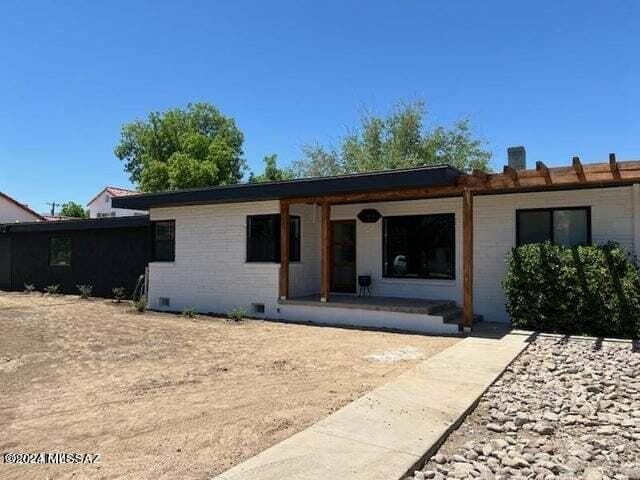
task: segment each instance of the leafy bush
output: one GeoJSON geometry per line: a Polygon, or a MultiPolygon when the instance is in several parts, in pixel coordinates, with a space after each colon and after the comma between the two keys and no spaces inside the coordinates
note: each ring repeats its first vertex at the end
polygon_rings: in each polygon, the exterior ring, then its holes
{"type": "Polygon", "coordinates": [[[186,318],[196,318],[197,314],[195,310],[192,308],[185,308],[182,312],[182,316],[186,318]]]}
{"type": "Polygon", "coordinates": [[[24,293],[33,293],[35,290],[36,289],[34,284],[24,284],[24,293]]]}
{"type": "Polygon", "coordinates": [[[76,285],[77,288],[80,294],[80,298],[84,299],[88,299],[91,295],[92,291],[92,285],[76,285]]]}
{"type": "Polygon", "coordinates": [[[143,313],[146,309],[147,308],[146,301],[144,298],[137,299],[139,300],[134,301],[134,306],[135,308],[138,312],[143,313]]]}
{"type": "Polygon", "coordinates": [[[125,289],[124,287],[117,287],[112,289],[113,298],[115,299],[117,303],[119,303],[124,299],[126,294],[125,289]]]}
{"type": "Polygon", "coordinates": [[[547,243],[526,245],[513,249],[507,258],[508,269],[503,284],[507,299],[507,309],[515,326],[543,331],[601,336],[640,337],[640,267],[630,259],[622,248],[614,244],[568,248],[547,243]]]}
{"type": "Polygon", "coordinates": [[[237,322],[241,321],[245,318],[246,314],[245,310],[239,307],[233,309],[228,313],[229,318],[237,322]]]}
{"type": "Polygon", "coordinates": [[[50,295],[55,295],[59,293],[59,285],[57,284],[53,284],[55,285],[50,285],[45,287],[44,289],[45,293],[49,294],[50,295]]]}

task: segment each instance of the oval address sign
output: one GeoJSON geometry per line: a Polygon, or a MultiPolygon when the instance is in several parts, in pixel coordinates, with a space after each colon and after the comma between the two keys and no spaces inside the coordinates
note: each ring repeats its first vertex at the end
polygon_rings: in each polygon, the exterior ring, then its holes
{"type": "Polygon", "coordinates": [[[383,216],[375,209],[362,209],[357,216],[360,221],[364,223],[375,223],[383,216]]]}

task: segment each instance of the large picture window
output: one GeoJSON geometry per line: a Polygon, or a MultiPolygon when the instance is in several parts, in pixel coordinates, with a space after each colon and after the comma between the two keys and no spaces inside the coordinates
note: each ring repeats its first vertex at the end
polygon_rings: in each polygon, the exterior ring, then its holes
{"type": "MultiPolygon", "coordinates": [[[[256,215],[247,217],[247,262],[280,262],[280,251],[281,247],[280,236],[280,214],[273,214],[271,215],[256,215]]],[[[290,216],[290,251],[289,260],[293,262],[300,262],[300,217],[296,216],[290,216]]]]}
{"type": "Polygon", "coordinates": [[[49,266],[62,266],[67,267],[71,265],[72,245],[71,238],[67,237],[50,237],[49,266]]]}
{"type": "Polygon", "coordinates": [[[421,215],[385,217],[383,221],[383,276],[388,277],[442,279],[455,279],[455,214],[437,214],[435,215],[421,215]]]}
{"type": "Polygon", "coordinates": [[[171,262],[175,261],[175,221],[170,220],[168,221],[158,221],[152,223],[153,233],[153,261],[164,262],[171,262]]]}
{"type": "Polygon", "coordinates": [[[526,244],[549,241],[555,244],[570,247],[581,245],[587,245],[591,243],[591,220],[589,207],[570,207],[566,208],[536,209],[516,210],[516,242],[518,246],[526,244]]]}

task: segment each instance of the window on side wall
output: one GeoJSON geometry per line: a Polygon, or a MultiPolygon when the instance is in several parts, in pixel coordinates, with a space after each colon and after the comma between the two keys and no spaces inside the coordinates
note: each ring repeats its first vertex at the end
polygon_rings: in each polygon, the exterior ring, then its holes
{"type": "Polygon", "coordinates": [[[559,245],[570,247],[581,245],[589,245],[591,241],[591,214],[590,207],[568,207],[564,208],[532,209],[516,210],[516,242],[518,246],[533,243],[539,243],[547,241],[559,245]]]}
{"type": "Polygon", "coordinates": [[[455,279],[455,214],[437,214],[435,215],[420,215],[385,217],[383,221],[383,273],[384,277],[409,278],[444,279],[455,279]]]}
{"type": "Polygon", "coordinates": [[[175,221],[171,220],[161,221],[152,222],[153,240],[153,248],[152,257],[153,261],[162,262],[171,262],[175,261],[175,221]]]}
{"type": "Polygon", "coordinates": [[[49,243],[49,265],[57,267],[69,267],[71,264],[72,246],[71,237],[51,237],[49,243]]]}
{"type": "MultiPolygon", "coordinates": [[[[280,250],[281,246],[280,237],[280,214],[273,214],[271,215],[255,215],[247,217],[247,245],[246,258],[247,262],[280,262],[280,250]]],[[[294,262],[300,261],[300,216],[290,216],[290,238],[289,261],[294,262]]]]}

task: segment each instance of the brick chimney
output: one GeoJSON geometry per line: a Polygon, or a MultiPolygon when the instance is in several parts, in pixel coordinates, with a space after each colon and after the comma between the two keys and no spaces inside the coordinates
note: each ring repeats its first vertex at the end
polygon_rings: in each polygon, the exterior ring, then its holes
{"type": "Polygon", "coordinates": [[[508,165],[512,168],[516,170],[526,170],[526,152],[524,146],[508,147],[507,149],[508,159],[508,165]]]}

